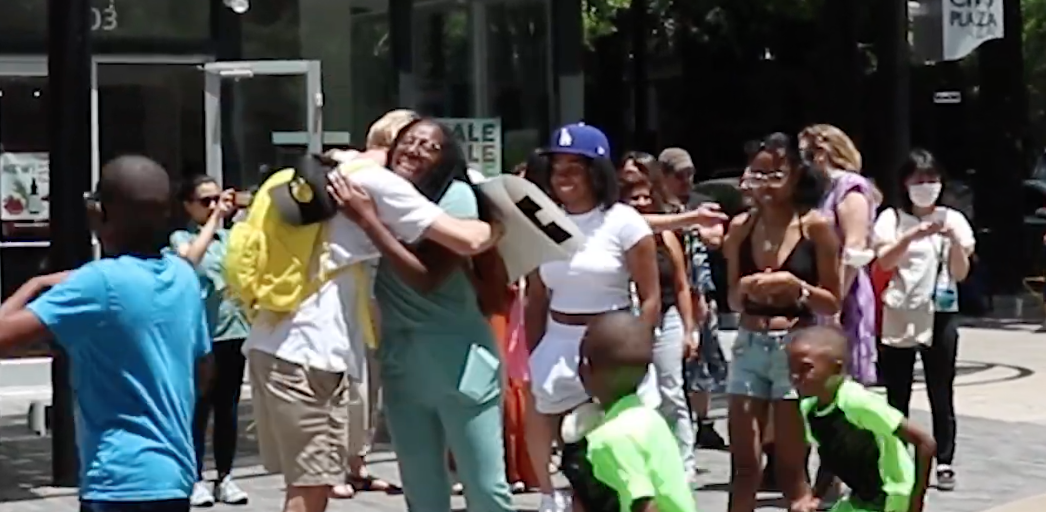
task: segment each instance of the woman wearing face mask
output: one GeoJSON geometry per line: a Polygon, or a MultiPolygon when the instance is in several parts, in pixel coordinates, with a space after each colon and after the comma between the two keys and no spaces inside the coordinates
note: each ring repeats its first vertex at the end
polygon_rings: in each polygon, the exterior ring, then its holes
{"type": "Polygon", "coordinates": [[[751,159],[747,170],[758,209],[735,217],[724,241],[724,252],[728,265],[729,300],[732,310],[742,312],[728,377],[730,444],[733,472],[730,501],[730,512],[753,512],[762,474],[762,431],[768,423],[774,429],[777,479],[795,509],[807,509],[814,504],[804,473],[805,449],[802,420],[799,416],[797,396],[791,385],[785,347],[796,329],[816,324],[817,315],[831,315],[839,310],[839,243],[830,223],[815,210],[822,199],[826,185],[825,176],[802,158],[788,136],[776,133],[767,138],[751,159]]]}
{"type": "Polygon", "coordinates": [[[956,423],[954,408],[954,380],[956,375],[958,296],[957,284],[967,277],[975,244],[972,228],[962,213],[940,204],[942,185],[942,173],[933,155],[926,150],[916,149],[911,152],[900,173],[908,193],[897,206],[881,212],[874,227],[874,236],[879,265],[885,270],[895,272],[882,294],[883,308],[881,339],[883,346],[880,365],[889,403],[907,415],[912,388],[914,363],[917,353],[922,360],[926,386],[932,413],[934,436],[937,442],[937,486],[939,490],[952,490],[955,486],[955,472],[951,465],[955,451],[956,423]]]}
{"type": "MultiPolygon", "coordinates": [[[[382,374],[386,422],[395,448],[406,498],[411,510],[450,510],[451,488],[448,484],[447,453],[450,449],[470,510],[514,511],[505,472],[501,401],[501,376],[499,351],[480,302],[489,293],[503,296],[508,283],[476,278],[481,258],[464,259],[435,243],[425,242],[407,249],[375,216],[360,216],[351,208],[342,208],[358,223],[382,253],[374,289],[380,312],[381,334],[377,354],[382,374]]],[[[401,130],[388,152],[390,169],[413,183],[419,191],[451,215],[462,218],[488,219],[488,210],[467,177],[465,159],[450,130],[432,119],[416,119],[401,130]]],[[[351,195],[347,181],[337,174],[332,179],[335,197],[342,199],[351,195]]]]}
{"type": "MultiPolygon", "coordinates": [[[[577,375],[580,340],[589,321],[606,312],[631,308],[630,282],[634,282],[638,293],[641,317],[654,327],[660,323],[661,312],[655,240],[651,228],[635,209],[619,202],[619,189],[615,168],[609,159],[610,149],[606,136],[597,128],[579,123],[562,127],[553,132],[551,144],[546,153],[550,163],[547,189],[551,198],[558,203],[586,237],[583,246],[567,260],[545,263],[528,277],[525,319],[528,343],[532,347],[530,361],[531,384],[534,403],[527,426],[527,444],[542,493],[539,512],[561,512],[570,509],[569,497],[555,491],[549,470],[552,444],[563,416],[590,400],[577,375]]],[[[660,401],[652,368],[639,392],[649,406],[657,406],[660,401]]]]}
{"type": "Polygon", "coordinates": [[[870,234],[875,217],[874,191],[869,181],[860,175],[862,163],[861,156],[853,142],[842,130],[830,125],[818,124],[804,129],[800,135],[800,149],[812,158],[813,162],[827,173],[832,183],[821,206],[821,212],[834,226],[842,245],[841,259],[842,267],[842,305],[837,320],[847,334],[850,347],[848,374],[856,380],[866,385],[876,384],[876,369],[877,351],[875,337],[874,294],[867,267],[875,255],[869,246],[870,234]]]}
{"type": "Polygon", "coordinates": [[[232,190],[222,191],[215,180],[207,176],[197,176],[183,185],[179,198],[191,222],[187,228],[175,231],[170,238],[171,244],[180,255],[195,266],[200,277],[208,322],[214,342],[214,358],[215,372],[208,392],[202,394],[196,406],[194,429],[198,471],[200,479],[194,486],[190,501],[194,507],[212,506],[217,502],[240,505],[248,503],[248,496],[231,478],[238,437],[237,419],[240,394],[246,362],[241,350],[248,331],[246,320],[242,311],[235,303],[223,297],[225,282],[223,275],[227,236],[224,222],[235,212],[232,190]],[[207,428],[212,412],[214,416],[213,449],[218,477],[212,489],[203,482],[202,472],[207,428]]]}
{"type": "MultiPolygon", "coordinates": [[[[683,380],[683,361],[696,355],[698,346],[695,334],[692,298],[683,246],[675,232],[665,231],[655,235],[657,265],[660,285],[660,323],[655,331],[654,362],[658,388],[661,394],[661,413],[672,428],[677,440],[687,476],[693,478],[696,474],[693,445],[694,433],[683,380]]],[[[652,214],[664,211],[666,207],[655,183],[642,173],[624,173],[622,180],[622,200],[641,213],[652,214]]]]}
{"type": "MultiPolygon", "coordinates": [[[[865,385],[877,383],[876,364],[878,353],[875,336],[874,293],[867,266],[874,257],[869,241],[875,217],[874,193],[870,182],[861,175],[862,159],[853,141],[839,128],[824,123],[806,127],[799,135],[800,150],[827,174],[831,183],[819,210],[833,225],[842,245],[841,252],[842,302],[839,315],[823,317],[821,321],[840,325],[847,334],[849,346],[848,375],[865,385]]],[[[840,494],[841,484],[825,472],[819,470],[815,488],[820,497],[831,500],[840,494]]]]}

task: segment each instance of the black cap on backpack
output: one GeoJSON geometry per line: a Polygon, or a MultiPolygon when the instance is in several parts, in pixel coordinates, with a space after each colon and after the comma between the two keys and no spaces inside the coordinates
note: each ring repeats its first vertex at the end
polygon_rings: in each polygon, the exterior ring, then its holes
{"type": "Polygon", "coordinates": [[[338,162],[325,156],[314,154],[304,155],[296,166],[294,176],[288,183],[272,188],[270,192],[273,203],[284,220],[291,225],[306,225],[327,220],[337,213],[337,205],[327,190],[328,181],[327,174],[338,167],[338,162]]]}

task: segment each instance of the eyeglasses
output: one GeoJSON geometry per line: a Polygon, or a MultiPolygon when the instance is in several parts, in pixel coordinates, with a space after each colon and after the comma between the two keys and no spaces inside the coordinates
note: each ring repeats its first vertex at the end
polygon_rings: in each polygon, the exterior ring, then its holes
{"type": "Polygon", "coordinates": [[[765,183],[772,182],[778,182],[782,181],[787,177],[788,173],[782,170],[767,171],[749,170],[747,178],[753,181],[765,183]]]}
{"type": "Polygon", "coordinates": [[[83,197],[84,202],[87,207],[92,207],[96,206],[100,204],[100,200],[99,196],[97,192],[84,192],[83,197]]]}
{"type": "Polygon", "coordinates": [[[216,196],[205,196],[196,198],[196,202],[202,206],[208,208],[212,206],[219,200],[219,196],[215,195],[216,196]]]}
{"type": "Polygon", "coordinates": [[[432,140],[412,137],[410,138],[405,138],[401,140],[400,145],[406,148],[410,148],[416,146],[423,151],[427,153],[434,153],[439,152],[442,148],[441,144],[432,140]]]}

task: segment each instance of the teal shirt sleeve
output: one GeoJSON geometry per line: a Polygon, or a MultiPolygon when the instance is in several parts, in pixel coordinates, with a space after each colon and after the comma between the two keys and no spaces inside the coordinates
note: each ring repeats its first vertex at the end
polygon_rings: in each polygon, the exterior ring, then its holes
{"type": "Polygon", "coordinates": [[[611,488],[617,493],[623,510],[630,510],[633,502],[645,498],[655,498],[656,488],[646,464],[646,460],[636,443],[627,439],[615,438],[613,442],[605,442],[593,443],[591,437],[588,456],[592,465],[594,476],[611,488]]]}
{"type": "Polygon", "coordinates": [[[193,236],[186,230],[176,230],[171,234],[169,239],[171,247],[177,250],[179,246],[192,242],[193,236]]]}
{"type": "Polygon", "coordinates": [[[447,214],[460,219],[478,219],[478,201],[472,187],[465,182],[454,180],[438,204],[447,214]]]}

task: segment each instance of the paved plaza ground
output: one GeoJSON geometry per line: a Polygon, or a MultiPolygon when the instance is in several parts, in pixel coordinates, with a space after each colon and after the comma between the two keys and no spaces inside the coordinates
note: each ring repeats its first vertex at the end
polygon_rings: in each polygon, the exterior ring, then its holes
{"type": "MultiPolygon", "coordinates": [[[[990,325],[962,329],[957,400],[959,434],[957,456],[958,488],[949,494],[930,490],[927,512],[982,512],[1013,502],[1024,501],[1010,509],[998,509],[991,512],[1046,512],[1046,496],[1041,502],[1031,497],[1046,492],[1046,398],[1046,333],[1036,332],[1037,327],[996,321],[990,325]]],[[[24,421],[27,396],[16,398],[0,397],[0,512],[60,512],[77,510],[76,490],[50,488],[50,441],[30,435],[24,421]]],[[[243,433],[236,473],[241,484],[251,494],[251,503],[244,507],[215,506],[215,511],[279,511],[282,501],[282,478],[264,473],[260,466],[252,432],[243,433]]],[[[694,494],[700,511],[725,511],[729,476],[729,459],[726,453],[699,451],[698,464],[704,470],[694,494]]],[[[333,503],[329,510],[369,512],[406,511],[402,497],[366,493],[352,500],[333,503]]],[[[394,453],[384,452],[371,456],[372,470],[380,477],[398,481],[394,453]]],[[[913,399],[914,421],[929,426],[928,403],[920,387],[913,399]]],[[[535,494],[517,495],[517,507],[521,510],[534,510],[538,504],[535,494]]],[[[759,512],[783,509],[774,495],[765,495],[759,512]]],[[[723,402],[717,401],[715,411],[721,431],[725,431],[723,402]]],[[[249,399],[241,408],[245,426],[250,421],[249,399]]],[[[455,497],[454,509],[464,511],[464,501],[455,497]]]]}

